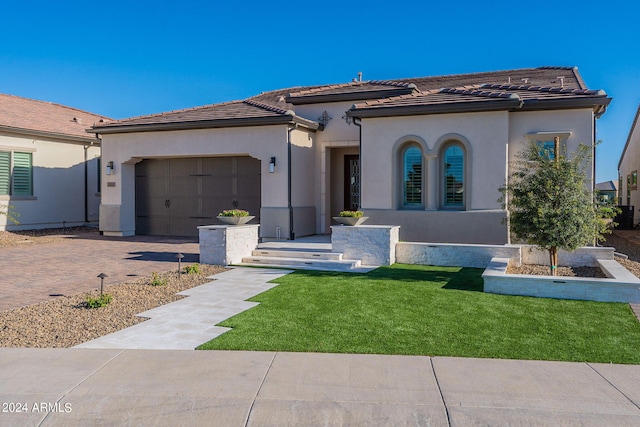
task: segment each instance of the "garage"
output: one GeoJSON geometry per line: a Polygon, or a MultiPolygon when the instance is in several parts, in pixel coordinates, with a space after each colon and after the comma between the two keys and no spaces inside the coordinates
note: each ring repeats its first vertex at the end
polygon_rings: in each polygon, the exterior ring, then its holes
{"type": "Polygon", "coordinates": [[[137,164],[135,169],[136,207],[136,235],[194,236],[198,234],[197,226],[218,224],[217,215],[221,210],[236,208],[246,210],[257,217],[251,222],[259,222],[261,202],[261,165],[259,160],[248,156],[229,157],[151,159],[146,159],[137,164]]]}

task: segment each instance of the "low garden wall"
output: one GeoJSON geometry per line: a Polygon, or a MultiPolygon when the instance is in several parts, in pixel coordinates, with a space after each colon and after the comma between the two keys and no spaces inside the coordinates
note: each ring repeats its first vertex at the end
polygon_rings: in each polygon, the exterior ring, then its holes
{"type": "MultiPolygon", "coordinates": [[[[480,268],[485,268],[494,257],[509,258],[514,265],[527,264],[549,265],[548,251],[538,249],[530,245],[489,245],[400,242],[396,246],[396,262],[400,263],[442,266],[454,266],[480,268]]],[[[598,259],[614,260],[614,248],[604,247],[582,247],[573,252],[559,250],[559,265],[575,267],[584,266],[596,267],[598,259]]]]}
{"type": "Polygon", "coordinates": [[[586,278],[555,276],[543,276],[506,274],[509,258],[494,257],[491,261],[482,275],[484,282],[484,292],[499,294],[526,296],[549,298],[585,300],[604,302],[619,302],[640,303],[640,280],[614,260],[596,260],[596,266],[600,267],[608,278],[586,278]]]}
{"type": "Polygon", "coordinates": [[[462,267],[485,268],[490,262],[493,257],[502,257],[510,259],[518,265],[520,262],[520,247],[509,245],[493,245],[459,244],[425,243],[401,242],[396,245],[396,262],[400,263],[442,266],[457,266],[462,267]]]}

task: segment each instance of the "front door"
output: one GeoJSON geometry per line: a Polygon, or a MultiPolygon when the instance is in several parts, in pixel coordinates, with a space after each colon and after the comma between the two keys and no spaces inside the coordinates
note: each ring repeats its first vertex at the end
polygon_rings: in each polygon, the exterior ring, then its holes
{"type": "Polygon", "coordinates": [[[344,155],[344,176],[345,180],[344,187],[344,210],[359,210],[360,206],[360,168],[359,155],[344,155]]]}

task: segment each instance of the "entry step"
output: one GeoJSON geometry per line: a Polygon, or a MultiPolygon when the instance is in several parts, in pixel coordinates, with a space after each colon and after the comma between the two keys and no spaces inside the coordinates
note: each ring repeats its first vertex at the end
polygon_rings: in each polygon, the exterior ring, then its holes
{"type": "Polygon", "coordinates": [[[343,254],[339,253],[315,251],[278,250],[265,249],[256,249],[252,251],[252,256],[259,257],[268,257],[291,258],[318,260],[342,260],[343,254]]]}

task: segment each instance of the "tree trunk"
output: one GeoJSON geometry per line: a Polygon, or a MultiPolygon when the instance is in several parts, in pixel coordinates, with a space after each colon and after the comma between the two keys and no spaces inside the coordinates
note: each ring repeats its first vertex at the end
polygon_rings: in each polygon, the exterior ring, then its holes
{"type": "Polygon", "coordinates": [[[558,258],[558,248],[555,246],[549,249],[550,260],[550,264],[551,276],[556,276],[557,274],[558,258]]]}

